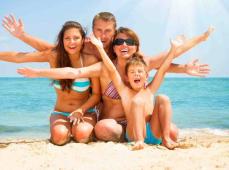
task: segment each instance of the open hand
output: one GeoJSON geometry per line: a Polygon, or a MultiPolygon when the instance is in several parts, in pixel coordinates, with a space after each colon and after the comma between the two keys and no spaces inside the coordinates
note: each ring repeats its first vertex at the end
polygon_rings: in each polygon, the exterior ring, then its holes
{"type": "Polygon", "coordinates": [[[186,65],[186,72],[188,75],[195,76],[204,77],[209,74],[210,70],[209,66],[207,65],[209,64],[200,64],[198,59],[196,59],[190,62],[186,65]]]}
{"type": "Polygon", "coordinates": [[[70,120],[70,122],[73,122],[73,125],[76,125],[80,123],[80,122],[84,122],[83,117],[84,113],[83,113],[82,109],[78,109],[74,111],[68,116],[70,120]]]}
{"type": "Polygon", "coordinates": [[[12,35],[18,38],[19,37],[24,33],[24,26],[22,20],[20,19],[17,21],[15,17],[12,15],[8,15],[10,16],[5,16],[2,22],[3,27],[12,35]]]}
{"type": "Polygon", "coordinates": [[[96,38],[92,32],[90,35],[90,40],[94,45],[98,47],[103,48],[103,45],[100,39],[101,38],[96,38]]]}
{"type": "Polygon", "coordinates": [[[17,68],[17,73],[18,73],[24,76],[24,77],[33,78],[39,77],[39,69],[27,68],[19,68],[18,70],[17,68]]]}
{"type": "Polygon", "coordinates": [[[183,45],[187,40],[187,38],[183,35],[179,35],[175,37],[176,38],[171,40],[171,45],[176,47],[176,48],[183,45]]]}
{"type": "Polygon", "coordinates": [[[213,26],[209,26],[208,30],[203,34],[203,40],[206,41],[210,35],[214,32],[215,28],[213,26]]]}
{"type": "Polygon", "coordinates": [[[184,36],[186,35],[178,35],[178,37],[177,35],[175,39],[174,39],[180,47],[182,45],[187,41],[187,37],[184,36]]]}

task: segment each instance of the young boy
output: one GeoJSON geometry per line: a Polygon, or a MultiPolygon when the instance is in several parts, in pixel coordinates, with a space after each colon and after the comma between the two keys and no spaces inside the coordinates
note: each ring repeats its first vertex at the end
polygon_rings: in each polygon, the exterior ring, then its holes
{"type": "MultiPolygon", "coordinates": [[[[127,120],[127,133],[130,140],[135,142],[133,149],[144,149],[144,139],[146,136],[146,123],[148,119],[153,112],[153,107],[154,109],[152,96],[156,93],[162,82],[166,72],[170,65],[174,57],[175,52],[178,45],[177,41],[171,41],[171,48],[167,56],[164,61],[161,65],[156,74],[152,82],[146,86],[148,75],[146,68],[146,64],[141,55],[136,52],[131,56],[126,65],[125,72],[129,82],[130,87],[126,86],[122,80],[120,75],[118,71],[115,66],[106,53],[103,48],[102,42],[96,38],[93,34],[91,37],[91,42],[96,46],[100,53],[104,63],[117,90],[121,98],[122,104],[124,108],[127,120]],[[145,97],[141,99],[144,103],[141,109],[144,111],[143,114],[139,113],[134,115],[132,113],[132,101],[135,97],[140,95],[145,97]]],[[[162,136],[162,142],[167,148],[172,149],[178,145],[174,142],[172,143],[168,143],[170,136],[162,136]]],[[[118,58],[119,53],[116,53],[118,58]]]]}

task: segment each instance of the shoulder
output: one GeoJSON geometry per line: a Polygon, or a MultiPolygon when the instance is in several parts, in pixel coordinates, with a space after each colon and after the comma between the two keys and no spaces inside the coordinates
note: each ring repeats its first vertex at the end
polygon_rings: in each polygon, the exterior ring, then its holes
{"type": "Polygon", "coordinates": [[[56,55],[56,51],[52,49],[47,50],[38,52],[39,54],[40,52],[40,55],[47,57],[55,56],[56,55]]]}
{"type": "Polygon", "coordinates": [[[99,59],[100,57],[99,51],[97,49],[91,42],[84,42],[84,46],[82,52],[84,54],[89,55],[93,55],[97,58],[99,59]]]}
{"type": "Polygon", "coordinates": [[[88,66],[99,62],[99,60],[97,59],[98,58],[93,55],[86,54],[82,54],[83,60],[83,62],[84,66],[88,66]]]}
{"type": "Polygon", "coordinates": [[[57,53],[54,49],[48,49],[50,50],[43,51],[43,55],[48,58],[49,62],[54,63],[56,63],[57,53]]]}

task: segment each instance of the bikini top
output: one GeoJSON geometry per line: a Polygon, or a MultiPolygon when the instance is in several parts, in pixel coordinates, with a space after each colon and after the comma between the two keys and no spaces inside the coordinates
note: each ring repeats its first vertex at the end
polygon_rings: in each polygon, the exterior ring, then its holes
{"type": "Polygon", "coordinates": [[[108,97],[112,99],[117,99],[117,100],[121,99],[120,95],[119,95],[117,90],[114,85],[112,81],[108,84],[108,85],[106,89],[103,94],[103,95],[108,97]]]}
{"type": "MultiPolygon", "coordinates": [[[[112,99],[120,100],[121,98],[119,94],[112,81],[108,84],[108,85],[106,89],[103,94],[103,95],[108,97],[112,99]]],[[[152,78],[147,81],[149,82],[153,81],[152,80],[152,78]]]]}
{"type": "MultiPolygon", "coordinates": [[[[72,84],[71,90],[72,89],[74,91],[79,92],[83,92],[87,91],[90,87],[91,83],[89,78],[77,78],[79,79],[75,79],[73,83],[72,84]]],[[[59,80],[54,80],[53,82],[53,86],[58,89],[61,89],[61,86],[59,80]]],[[[80,61],[82,68],[83,66],[83,64],[81,56],[80,57],[80,61]]]]}

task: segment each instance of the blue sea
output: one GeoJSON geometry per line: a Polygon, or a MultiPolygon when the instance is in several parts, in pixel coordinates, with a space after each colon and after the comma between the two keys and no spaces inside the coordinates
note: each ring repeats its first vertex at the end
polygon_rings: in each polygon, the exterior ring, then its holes
{"type": "MultiPolygon", "coordinates": [[[[229,135],[229,78],[166,78],[158,93],[159,94],[166,94],[170,99],[172,103],[173,113],[173,122],[182,130],[204,130],[223,135],[229,135]]],[[[0,78],[0,139],[42,138],[49,138],[49,117],[55,103],[56,96],[53,87],[50,85],[51,81],[47,79],[9,78],[5,78],[0,78]]]]}

